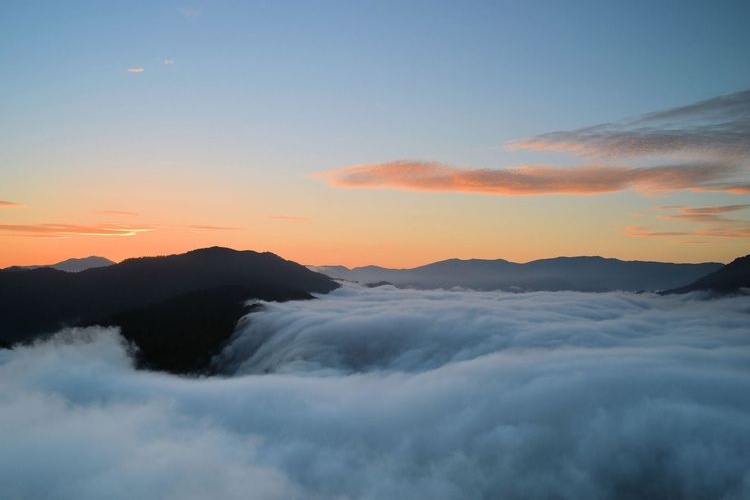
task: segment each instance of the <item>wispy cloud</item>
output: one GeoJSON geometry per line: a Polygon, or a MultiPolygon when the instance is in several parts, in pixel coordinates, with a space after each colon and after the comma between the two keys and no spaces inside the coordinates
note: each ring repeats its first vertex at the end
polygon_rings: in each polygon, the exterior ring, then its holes
{"type": "Polygon", "coordinates": [[[55,238],[70,236],[106,236],[127,237],[134,236],[139,233],[152,231],[158,228],[157,226],[134,226],[118,224],[98,224],[90,225],[55,223],[45,223],[41,224],[0,224],[0,232],[7,235],[20,236],[50,237],[55,238]]]}
{"type": "Polygon", "coordinates": [[[269,217],[270,219],[279,220],[298,222],[309,222],[311,219],[307,217],[294,216],[288,215],[270,215],[269,217]]]}
{"type": "Polygon", "coordinates": [[[641,192],[676,191],[687,190],[750,194],[750,90],[748,90],[618,122],[606,123],[579,129],[546,133],[508,144],[506,150],[544,150],[570,152],[587,159],[586,164],[570,167],[529,165],[500,169],[478,168],[461,168],[437,162],[403,160],[377,164],[362,164],[327,171],[314,175],[334,186],[349,188],[384,188],[423,191],[454,191],[503,195],[569,194],[594,194],[634,189],[641,192]],[[644,156],[639,163],[633,165],[631,157],[644,156]]]}
{"type": "Polygon", "coordinates": [[[660,206],[654,207],[661,212],[672,212],[657,216],[661,219],[672,221],[697,224],[696,229],[682,230],[653,230],[647,227],[633,226],[626,228],[626,233],[631,236],[644,237],[681,237],[685,236],[694,237],[748,238],[750,238],[750,220],[740,219],[731,219],[724,216],[729,213],[738,212],[750,208],[750,204],[729,205],[700,207],[690,207],[675,205],[660,206]]]}
{"type": "Polygon", "coordinates": [[[0,200],[0,208],[25,208],[25,205],[24,205],[20,203],[10,201],[6,201],[0,200]]]}
{"type": "Polygon", "coordinates": [[[542,134],[508,144],[507,149],[564,151],[582,155],[612,155],[631,156],[657,154],[671,154],[679,152],[702,152],[725,158],[736,158],[750,154],[750,89],[702,101],[689,105],[643,115],[632,119],[608,123],[567,131],[559,131],[542,134]]]}
{"type": "Polygon", "coordinates": [[[626,228],[626,232],[629,236],[640,237],[706,237],[737,238],[750,238],[750,224],[745,223],[743,227],[716,227],[684,231],[661,231],[653,230],[647,227],[633,226],[626,228]]]}
{"type": "Polygon", "coordinates": [[[129,67],[127,70],[128,73],[134,73],[139,74],[137,73],[142,73],[146,70],[142,67],[129,67]]]}
{"type": "Polygon", "coordinates": [[[174,60],[170,59],[164,59],[163,61],[163,65],[167,66],[171,66],[175,64],[174,60]]]}
{"type": "Polygon", "coordinates": [[[735,205],[716,206],[693,208],[695,207],[673,206],[663,206],[655,207],[659,210],[670,211],[677,211],[677,213],[662,215],[661,218],[669,220],[687,221],[694,222],[704,222],[729,221],[729,219],[724,218],[723,214],[740,211],[750,207],[750,204],[739,204],[735,205]]]}
{"type": "Polygon", "coordinates": [[[737,173],[736,167],[719,163],[710,163],[648,167],[600,166],[583,166],[568,168],[544,166],[526,166],[504,169],[463,169],[435,162],[407,161],[398,161],[387,163],[355,166],[326,171],[315,175],[333,186],[352,188],[390,188],[420,191],[450,191],[504,195],[569,194],[591,194],[613,192],[632,188],[642,192],[689,190],[738,192],[750,193],[750,186],[729,182],[737,173]]]}

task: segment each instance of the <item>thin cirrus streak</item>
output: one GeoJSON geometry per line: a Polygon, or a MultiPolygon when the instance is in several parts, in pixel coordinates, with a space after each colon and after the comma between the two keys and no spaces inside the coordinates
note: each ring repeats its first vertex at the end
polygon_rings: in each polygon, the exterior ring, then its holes
{"type": "Polygon", "coordinates": [[[738,221],[725,218],[724,214],[740,211],[750,208],[750,204],[737,204],[735,205],[712,206],[706,207],[664,206],[656,206],[657,209],[663,211],[676,211],[677,213],[663,215],[659,217],[666,220],[672,220],[696,222],[714,222],[719,221],[739,223],[743,223],[746,221],[738,221]]]}
{"type": "Polygon", "coordinates": [[[707,228],[687,231],[656,231],[646,227],[636,226],[631,226],[626,228],[626,235],[636,237],[689,237],[750,238],[750,225],[744,221],[742,224],[730,224],[707,228]]]}
{"type": "Polygon", "coordinates": [[[512,142],[504,147],[509,150],[563,151],[583,156],[604,155],[627,155],[634,156],[656,154],[670,154],[689,151],[708,153],[713,157],[728,158],[744,158],[750,151],[750,89],[709,99],[688,105],[642,115],[632,119],[596,125],[572,130],[551,132],[512,142]]]}
{"type": "Polygon", "coordinates": [[[24,205],[16,202],[0,200],[0,208],[22,208],[26,206],[24,205]]]}
{"type": "Polygon", "coordinates": [[[140,67],[131,67],[127,69],[128,74],[129,73],[142,73],[146,70],[144,68],[140,67]]]}
{"type": "Polygon", "coordinates": [[[23,236],[46,237],[57,238],[71,236],[104,236],[127,237],[134,236],[139,233],[152,231],[158,228],[155,226],[132,226],[107,224],[91,225],[69,224],[44,223],[42,224],[0,224],[0,233],[15,236],[23,236]]]}
{"type": "Polygon", "coordinates": [[[733,205],[714,206],[704,207],[687,207],[679,205],[663,205],[655,207],[660,210],[670,210],[675,209],[684,214],[697,215],[717,215],[742,210],[750,207],[750,204],[737,204],[733,205]]]}
{"type": "Polygon", "coordinates": [[[750,220],[726,218],[725,214],[741,211],[750,208],[750,204],[729,205],[698,207],[690,207],[679,205],[665,205],[653,207],[664,214],[657,216],[663,220],[698,224],[698,228],[690,230],[668,230],[656,231],[646,227],[634,226],[626,228],[626,235],[638,237],[692,237],[745,238],[750,237],[750,220]]]}
{"type": "Polygon", "coordinates": [[[419,191],[465,192],[504,195],[571,194],[594,194],[620,191],[632,188],[642,192],[676,191],[685,190],[726,192],[746,194],[750,192],[750,186],[732,182],[739,170],[732,164],[707,162],[698,164],[645,167],[607,166],[581,166],[569,168],[542,166],[526,166],[504,169],[464,169],[436,162],[410,161],[397,161],[387,163],[353,166],[321,172],[315,175],[333,186],[349,188],[388,188],[419,191]]]}

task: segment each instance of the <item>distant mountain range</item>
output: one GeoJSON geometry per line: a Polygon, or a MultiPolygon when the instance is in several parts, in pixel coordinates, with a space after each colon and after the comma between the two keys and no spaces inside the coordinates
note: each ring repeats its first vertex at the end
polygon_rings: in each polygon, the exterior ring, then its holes
{"type": "Polygon", "coordinates": [[[720,294],[734,293],[739,291],[744,288],[750,290],[750,254],[736,259],[717,271],[707,275],[685,286],[669,290],[664,293],[686,293],[696,291],[708,291],[720,294]]]}
{"type": "Polygon", "coordinates": [[[338,287],[330,278],[273,254],[214,247],[171,256],[129,259],[117,264],[71,273],[45,267],[24,271],[0,270],[0,345],[32,340],[66,326],[105,325],[121,325],[123,336],[139,348],[139,362],[145,367],[182,373],[200,371],[211,357],[232,334],[235,322],[248,310],[243,304],[247,299],[284,300],[312,298],[311,292],[326,293],[338,287]]]}
{"type": "Polygon", "coordinates": [[[83,258],[73,258],[49,265],[15,266],[3,269],[7,271],[14,271],[29,270],[47,267],[66,272],[79,272],[90,269],[109,266],[116,263],[103,257],[95,256],[91,256],[83,258]]]}
{"type": "Polygon", "coordinates": [[[523,264],[503,260],[459,259],[450,259],[410,269],[392,269],[375,266],[368,266],[351,269],[341,266],[310,266],[311,269],[337,279],[368,283],[386,282],[398,287],[408,287],[420,289],[449,288],[458,287],[479,290],[535,291],[559,291],[563,290],[586,291],[657,291],[675,288],[694,281],[723,267],[720,263],[681,264],[673,263],[630,261],[598,257],[560,257],[533,261],[523,264]]]}

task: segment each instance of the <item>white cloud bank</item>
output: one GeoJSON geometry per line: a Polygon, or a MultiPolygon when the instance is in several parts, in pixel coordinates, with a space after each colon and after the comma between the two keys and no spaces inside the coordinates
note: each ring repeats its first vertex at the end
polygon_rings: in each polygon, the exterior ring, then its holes
{"type": "Polygon", "coordinates": [[[48,343],[0,353],[0,498],[367,498],[429,498],[578,499],[677,498],[741,500],[750,497],[750,304],[746,296],[704,302],[695,298],[624,294],[431,292],[345,287],[319,300],[271,305],[242,324],[232,345],[216,361],[229,377],[194,380],[132,370],[128,354],[113,331],[79,330],[48,343]]]}

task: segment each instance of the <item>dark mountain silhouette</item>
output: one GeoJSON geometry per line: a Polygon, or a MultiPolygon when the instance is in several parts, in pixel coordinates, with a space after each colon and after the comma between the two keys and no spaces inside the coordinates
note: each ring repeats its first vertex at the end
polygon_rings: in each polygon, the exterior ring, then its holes
{"type": "Polygon", "coordinates": [[[16,271],[37,269],[38,268],[47,267],[67,272],[80,272],[89,269],[109,266],[116,263],[103,257],[95,256],[90,256],[83,258],[73,258],[49,265],[15,266],[3,269],[7,271],[16,271]]]}
{"type": "Polygon", "coordinates": [[[685,286],[666,291],[667,294],[680,294],[695,291],[709,291],[720,294],[730,294],[739,292],[741,288],[745,288],[750,289],[750,254],[745,256],[738,258],[715,272],[709,274],[685,286]]]}
{"type": "Polygon", "coordinates": [[[396,286],[423,289],[460,287],[481,290],[500,290],[523,291],[548,290],[602,291],[617,290],[633,291],[648,290],[654,291],[672,288],[696,279],[721,268],[720,263],[685,264],[633,261],[596,257],[560,257],[533,261],[523,264],[515,263],[500,259],[494,260],[472,259],[468,260],[452,259],[441,261],[411,269],[390,269],[374,266],[361,267],[350,269],[340,266],[324,266],[311,268],[332,277],[364,283],[386,281],[396,286]]]}
{"type": "Polygon", "coordinates": [[[231,335],[234,324],[244,311],[244,301],[248,299],[283,300],[310,298],[310,292],[326,293],[338,287],[331,279],[271,253],[261,253],[214,247],[176,255],[131,259],[106,267],[91,269],[77,273],[69,273],[49,268],[41,268],[22,272],[9,270],[0,271],[0,345],[29,341],[66,326],[101,324],[123,326],[123,335],[134,342],[140,351],[139,360],[144,366],[172,371],[195,370],[231,335]]]}

